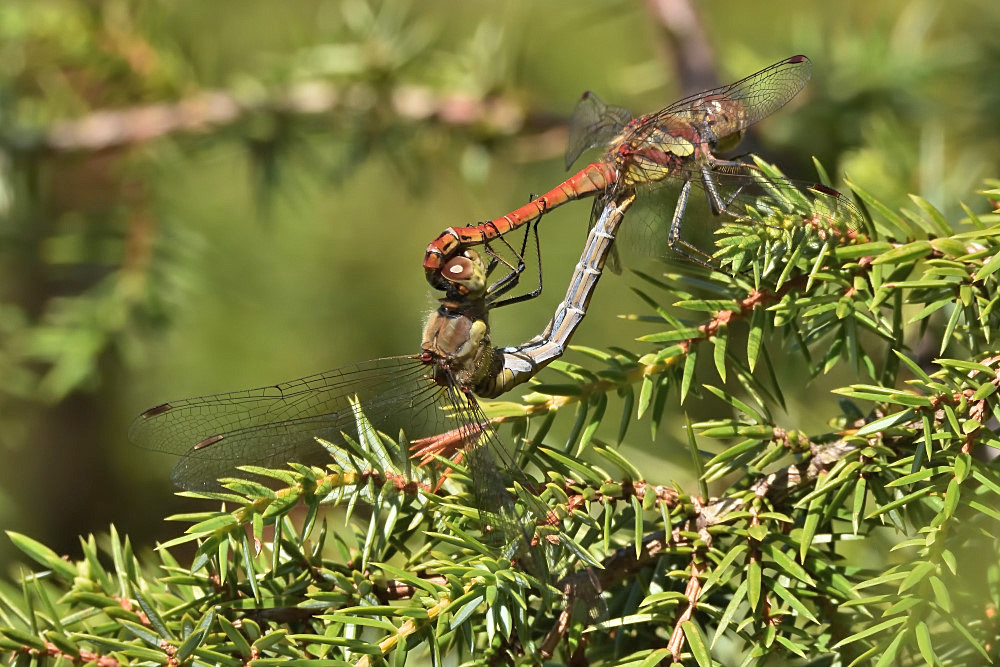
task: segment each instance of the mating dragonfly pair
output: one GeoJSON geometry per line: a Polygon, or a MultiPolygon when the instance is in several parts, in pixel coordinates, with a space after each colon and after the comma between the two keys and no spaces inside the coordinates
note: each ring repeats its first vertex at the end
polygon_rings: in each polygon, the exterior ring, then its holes
{"type": "Polygon", "coordinates": [[[129,436],[139,446],[180,456],[171,478],[180,487],[196,490],[216,489],[220,477],[251,477],[237,466],[281,467],[288,462],[318,465],[344,460],[340,453],[371,437],[403,435],[424,457],[462,455],[471,474],[483,525],[491,527],[507,543],[509,556],[530,556],[536,524],[554,521],[519,467],[514,465],[475,397],[493,398],[526,381],[563,352],[583,318],[623,218],[633,204],[671,184],[679,188],[674,207],[663,241],[679,257],[716,269],[720,258],[687,238],[684,218],[692,188],[702,189],[712,213],[725,219],[751,220],[762,207],[794,219],[791,223],[849,240],[862,223],[858,210],[844,197],[830,188],[768,177],[748,162],[719,157],[735,148],[749,128],[787,103],[809,80],[811,65],[805,56],[793,56],[730,85],[689,96],[656,113],[634,118],[624,109],[605,105],[590,93],[581,100],[571,124],[567,166],[591,147],[608,146],[604,155],[544,195],[502,217],[473,226],[448,228],[427,247],[423,264],[428,283],[445,293],[438,310],[427,321],[419,354],[377,359],[269,387],[170,402],[146,410],[134,422],[129,436]],[[520,347],[494,348],[487,319],[491,309],[526,298],[507,297],[523,270],[527,233],[514,263],[504,263],[489,247],[513,230],[538,224],[542,215],[565,202],[596,195],[590,235],[566,295],[544,332],[520,347]],[[515,498],[507,488],[511,477],[524,492],[515,498]],[[490,284],[491,274],[499,267],[506,267],[506,276],[490,284]],[[471,248],[483,244],[488,262],[471,248]],[[805,204],[812,213],[804,219],[799,213],[805,204]]]}

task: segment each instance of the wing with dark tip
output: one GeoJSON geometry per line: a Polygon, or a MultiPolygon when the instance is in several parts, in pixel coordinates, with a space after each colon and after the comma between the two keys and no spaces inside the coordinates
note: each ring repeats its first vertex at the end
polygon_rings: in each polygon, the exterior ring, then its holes
{"type": "Polygon", "coordinates": [[[656,117],[675,116],[686,119],[691,113],[691,109],[700,106],[700,102],[708,98],[717,98],[740,103],[745,111],[743,130],[772,114],[790,101],[804,87],[811,77],[811,62],[805,55],[796,55],[781,61],[731,84],[693,94],[675,102],[653,115],[656,117]]]}
{"type": "MultiPolygon", "coordinates": [[[[852,243],[865,226],[862,214],[849,198],[835,189],[811,182],[772,176],[750,163],[721,166],[710,171],[707,176],[694,170],[679,170],[679,178],[663,180],[637,190],[636,202],[629,213],[629,219],[619,232],[617,246],[630,251],[629,255],[650,255],[668,261],[694,262],[703,266],[721,269],[718,231],[723,225],[734,222],[761,226],[760,215],[786,222],[790,227],[799,226],[812,228],[817,234],[843,244],[852,243]],[[677,191],[684,180],[691,181],[691,196],[680,222],[677,246],[669,246],[669,225],[677,203],[677,191]],[[724,204],[724,210],[714,210],[717,203],[724,204]]],[[[722,256],[733,256],[738,250],[728,246],[722,256]]]]}

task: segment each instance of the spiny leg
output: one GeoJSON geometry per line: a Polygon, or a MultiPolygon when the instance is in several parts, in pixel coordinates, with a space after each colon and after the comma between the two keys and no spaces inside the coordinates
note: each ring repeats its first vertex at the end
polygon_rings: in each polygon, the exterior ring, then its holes
{"type": "Polygon", "coordinates": [[[718,271],[718,267],[710,263],[711,257],[685,240],[680,235],[682,222],[689,198],[692,184],[690,178],[684,181],[678,196],[668,233],[667,242],[670,249],[682,257],[711,271],[718,271]]]}
{"type": "MultiPolygon", "coordinates": [[[[489,291],[488,302],[491,309],[503,306],[530,300],[540,295],[543,288],[543,281],[542,262],[538,229],[538,221],[528,224],[528,228],[534,237],[535,241],[535,249],[537,260],[537,287],[533,290],[524,294],[500,300],[496,298],[506,293],[516,285],[518,280],[514,280],[509,284],[497,289],[489,291]]],[[[522,260],[519,266],[520,270],[517,274],[518,278],[525,267],[523,260],[523,250],[525,246],[522,246],[522,260]]]]}

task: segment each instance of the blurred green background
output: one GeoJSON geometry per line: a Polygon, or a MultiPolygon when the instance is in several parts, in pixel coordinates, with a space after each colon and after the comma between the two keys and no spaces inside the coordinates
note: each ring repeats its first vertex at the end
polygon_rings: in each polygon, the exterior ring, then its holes
{"type": "MultiPolygon", "coordinates": [[[[188,505],[170,493],[170,459],[130,447],[125,433],[140,410],[169,399],[263,385],[374,357],[417,352],[422,320],[436,304],[419,268],[425,245],[443,229],[501,215],[564,179],[565,121],[584,89],[639,113],[653,111],[687,93],[737,79],[794,53],[805,53],[814,61],[813,81],[790,105],[762,123],[743,149],[758,152],[794,177],[815,180],[811,155],[896,207],[918,192],[955,219],[961,200],[982,211],[974,190],[999,173],[1000,4],[986,0],[849,2],[571,2],[320,1],[166,2],[7,0],[0,7],[0,485],[0,526],[30,534],[59,550],[76,552],[76,534],[104,530],[111,520],[141,543],[173,532],[161,517],[188,505]]],[[[546,289],[541,298],[496,313],[493,342],[514,345],[538,333],[559,301],[585,236],[589,202],[552,213],[542,229],[546,289]]],[[[615,316],[645,310],[626,277],[605,279],[575,343],[643,349],[631,340],[650,329],[615,316]]],[[[689,481],[679,419],[669,417],[651,448],[646,424],[632,430],[628,452],[652,482],[689,481]]],[[[817,429],[815,404],[790,404],[787,422],[817,429]]],[[[793,386],[807,386],[802,367],[789,363],[793,386]]]]}

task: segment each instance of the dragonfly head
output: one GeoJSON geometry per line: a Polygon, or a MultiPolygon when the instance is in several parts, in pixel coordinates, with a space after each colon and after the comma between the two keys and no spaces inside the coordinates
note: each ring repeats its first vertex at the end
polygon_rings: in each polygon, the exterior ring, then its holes
{"type": "Polygon", "coordinates": [[[449,298],[478,298],[484,296],[486,289],[486,267],[478,253],[470,249],[466,249],[460,254],[452,258],[442,266],[440,273],[441,278],[440,286],[447,294],[449,298]]]}
{"type": "Polygon", "coordinates": [[[715,151],[724,153],[735,149],[741,142],[746,132],[748,125],[748,115],[746,107],[741,100],[730,99],[722,95],[714,95],[705,97],[693,106],[705,114],[707,128],[714,135],[715,145],[715,151]]]}

